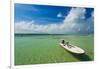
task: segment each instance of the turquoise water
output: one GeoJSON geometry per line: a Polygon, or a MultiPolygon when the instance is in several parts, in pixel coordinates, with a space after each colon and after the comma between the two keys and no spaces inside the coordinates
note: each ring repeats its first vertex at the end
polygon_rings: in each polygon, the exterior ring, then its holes
{"type": "Polygon", "coordinates": [[[26,36],[27,35],[23,36],[15,36],[15,65],[21,65],[36,64],[54,63],[66,62],[70,62],[85,61],[89,61],[93,60],[94,56],[93,52],[94,48],[94,42],[93,35],[30,35],[26,36]],[[86,54],[84,55],[80,55],[72,54],[65,50],[61,47],[60,47],[59,43],[61,39],[65,39],[65,40],[70,42],[72,44],[76,45],[80,47],[86,51],[86,54]]]}

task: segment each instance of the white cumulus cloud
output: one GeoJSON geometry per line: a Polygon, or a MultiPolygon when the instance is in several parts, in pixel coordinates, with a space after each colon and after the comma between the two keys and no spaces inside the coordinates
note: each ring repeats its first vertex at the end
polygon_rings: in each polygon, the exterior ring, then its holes
{"type": "Polygon", "coordinates": [[[58,12],[57,17],[63,17],[63,16],[60,12],[59,14],[58,12]]]}
{"type": "MultiPolygon", "coordinates": [[[[53,24],[49,24],[51,23],[44,25],[35,24],[34,21],[30,21],[30,22],[23,21],[16,23],[15,24],[15,33],[44,33],[57,34],[72,33],[76,33],[81,31],[82,32],[87,32],[87,27],[89,27],[89,24],[87,22],[91,23],[92,22],[93,22],[93,12],[92,15],[89,19],[85,20],[85,16],[86,10],[85,8],[72,8],[69,13],[65,18],[62,23],[58,24],[57,23],[53,24]],[[89,21],[90,19],[91,21],[89,21]]],[[[59,12],[57,16],[61,17],[62,16],[59,12]]]]}

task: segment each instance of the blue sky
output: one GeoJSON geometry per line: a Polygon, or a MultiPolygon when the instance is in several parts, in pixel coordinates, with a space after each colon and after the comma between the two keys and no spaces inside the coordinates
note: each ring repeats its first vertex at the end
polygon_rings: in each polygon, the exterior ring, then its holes
{"type": "Polygon", "coordinates": [[[57,34],[78,33],[92,33],[94,32],[93,21],[94,16],[93,15],[94,9],[92,8],[75,7],[60,6],[56,6],[42,5],[41,5],[25,4],[15,4],[14,23],[15,21],[15,33],[44,33],[57,34]]]}
{"type": "Polygon", "coordinates": [[[54,23],[52,22],[56,23],[60,22],[64,20],[64,17],[57,17],[57,14],[60,13],[64,16],[66,16],[70,10],[70,7],[65,8],[67,7],[60,7],[52,6],[38,5],[33,5],[19,4],[15,4],[15,22],[19,21],[23,21],[21,20],[25,21],[29,21],[34,20],[38,23],[40,24],[51,23],[49,22],[54,23]]]}

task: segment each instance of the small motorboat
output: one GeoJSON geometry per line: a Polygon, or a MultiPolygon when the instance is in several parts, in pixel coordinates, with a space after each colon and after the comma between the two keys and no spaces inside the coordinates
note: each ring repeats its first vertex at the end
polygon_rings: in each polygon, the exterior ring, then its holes
{"type": "Polygon", "coordinates": [[[69,44],[69,42],[66,44],[60,43],[60,46],[66,50],[72,53],[79,54],[84,54],[86,52],[81,48],[80,48],[77,46],[76,46],[69,44]]]}

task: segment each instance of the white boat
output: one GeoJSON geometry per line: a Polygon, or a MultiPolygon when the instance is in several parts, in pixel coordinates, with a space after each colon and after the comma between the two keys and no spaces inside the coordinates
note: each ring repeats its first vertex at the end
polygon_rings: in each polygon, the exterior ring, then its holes
{"type": "Polygon", "coordinates": [[[69,47],[67,44],[65,45],[61,43],[60,42],[60,46],[64,48],[66,50],[72,53],[79,54],[84,54],[86,52],[84,50],[78,47],[73,45],[69,45],[69,47]]]}

